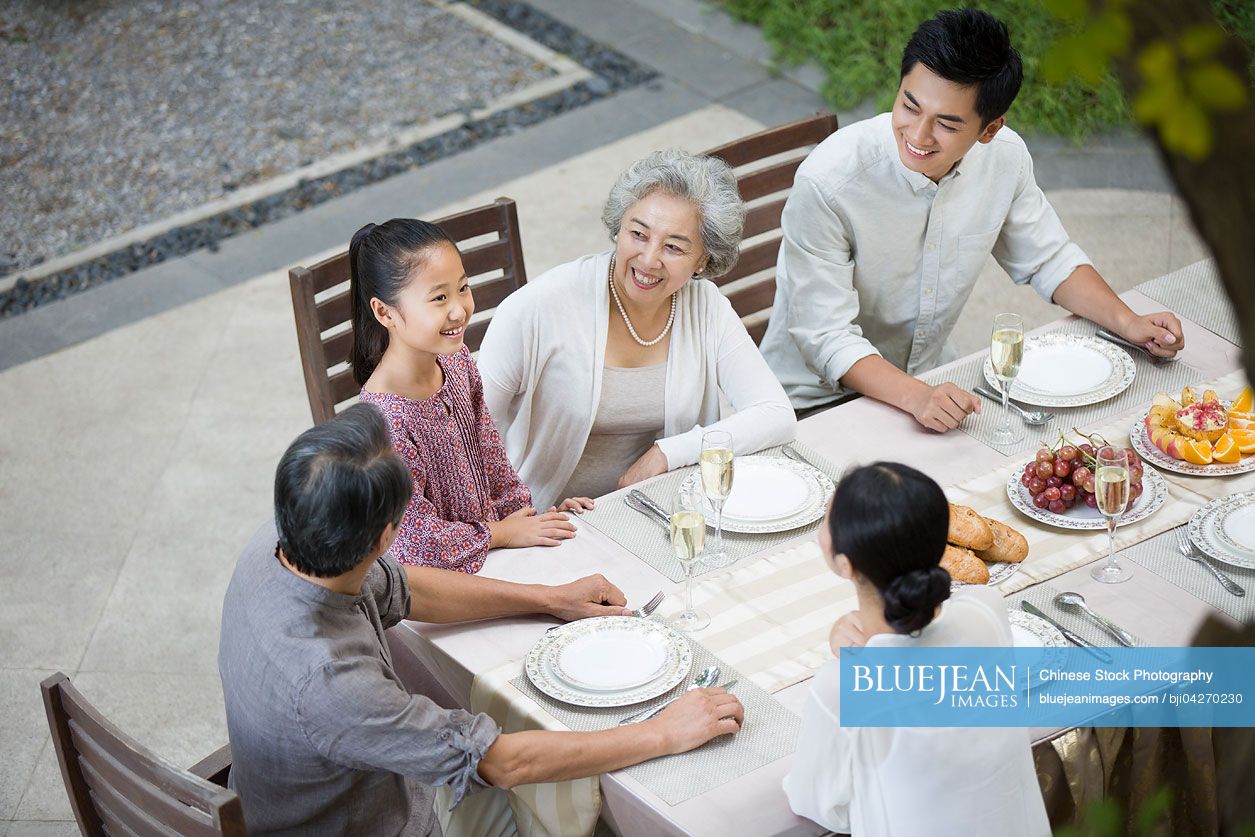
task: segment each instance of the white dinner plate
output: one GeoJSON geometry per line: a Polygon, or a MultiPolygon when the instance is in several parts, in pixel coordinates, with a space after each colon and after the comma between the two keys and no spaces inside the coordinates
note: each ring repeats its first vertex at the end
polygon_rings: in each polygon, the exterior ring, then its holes
{"type": "MultiPolygon", "coordinates": [[[[1054,332],[1025,338],[1024,355],[1019,374],[1012,384],[1010,395],[1012,399],[1036,406],[1051,407],[1074,407],[1097,403],[1115,396],[1131,385],[1136,373],[1136,367],[1130,355],[1119,347],[1097,338],[1076,334],[1054,332]]],[[[984,374],[987,381],[995,390],[1002,391],[988,356],[984,365],[984,374]]]]}
{"type": "MultiPolygon", "coordinates": [[[[1163,452],[1150,441],[1145,422],[1149,410],[1129,429],[1130,445],[1143,459],[1158,468],[1186,475],[1207,476],[1228,476],[1255,471],[1255,455],[1242,455],[1237,463],[1223,463],[1213,462],[1207,465],[1199,465],[1176,459],[1163,452]]],[[[1231,401],[1221,401],[1227,408],[1231,406],[1231,401]]]]}
{"type": "MultiPolygon", "coordinates": [[[[1013,472],[1006,485],[1007,494],[1013,505],[1021,512],[1036,521],[1060,528],[1078,530],[1102,530],[1106,528],[1106,521],[1098,510],[1078,501],[1072,508],[1061,514],[1038,508],[1032,503],[1032,494],[1020,481],[1023,474],[1023,465],[1013,472]]],[[[1143,492],[1119,518],[1118,524],[1123,525],[1136,522],[1146,518],[1163,506],[1167,498],[1167,483],[1155,469],[1143,463],[1143,492]]]]}
{"type": "Polygon", "coordinates": [[[1243,492],[1214,500],[1196,511],[1187,524],[1187,532],[1192,543],[1210,558],[1229,565],[1249,569],[1255,569],[1255,551],[1247,550],[1231,534],[1226,524],[1231,518],[1238,516],[1232,525],[1233,531],[1246,541],[1251,536],[1248,527],[1250,509],[1255,508],[1255,492],[1243,492]]]}
{"type": "Polygon", "coordinates": [[[747,457],[735,462],[733,489],[725,502],[723,510],[725,521],[734,520],[752,523],[776,520],[799,513],[811,502],[818,489],[818,484],[786,466],[781,461],[766,457],[747,457]]]}
{"type": "Polygon", "coordinates": [[[1008,613],[1013,639],[1013,646],[1019,648],[1065,647],[1068,643],[1061,632],[1042,618],[1019,609],[1010,609],[1008,613]]]}
{"type": "MultiPolygon", "coordinates": [[[[643,702],[665,694],[684,680],[692,667],[692,652],[687,638],[665,624],[635,617],[595,617],[566,624],[546,632],[529,651],[524,661],[524,670],[532,684],[543,693],[559,701],[583,707],[621,707],[643,702]],[[589,643],[568,660],[578,669],[578,674],[559,673],[564,651],[581,640],[624,631],[637,632],[661,643],[666,657],[657,675],[639,684],[617,689],[595,688],[592,683],[582,686],[566,678],[597,680],[602,687],[612,682],[612,676],[605,673],[605,667],[586,662],[595,657],[598,648],[607,649],[597,642],[589,643]]],[[[650,654],[639,649],[633,653],[639,654],[634,676],[621,678],[620,682],[640,680],[650,654]]]]}
{"type": "MultiPolygon", "coordinates": [[[[594,691],[620,691],[640,686],[653,680],[661,674],[667,661],[668,639],[661,631],[639,629],[638,624],[634,622],[608,626],[603,630],[579,635],[558,649],[552,660],[555,673],[571,685],[594,691]]],[[[644,620],[639,620],[639,626],[649,626],[644,620]]]]}
{"type": "MultiPolygon", "coordinates": [[[[736,457],[734,465],[733,497],[741,483],[749,483],[762,474],[771,474],[782,469],[801,479],[807,485],[808,497],[807,502],[793,511],[776,518],[751,520],[734,517],[725,510],[723,524],[724,532],[755,534],[763,534],[789,531],[812,523],[823,518],[827,503],[836,488],[828,476],[811,466],[788,459],[760,455],[736,457]]],[[[695,491],[700,489],[701,481],[700,472],[696,468],[681,482],[680,491],[695,491]]],[[[706,509],[706,524],[712,531],[717,522],[713,508],[706,509]]]]}

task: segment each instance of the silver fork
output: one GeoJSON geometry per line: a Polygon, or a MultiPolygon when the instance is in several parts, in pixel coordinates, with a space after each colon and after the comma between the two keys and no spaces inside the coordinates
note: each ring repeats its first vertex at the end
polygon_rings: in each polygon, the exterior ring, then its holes
{"type": "Polygon", "coordinates": [[[1177,531],[1178,550],[1182,555],[1191,560],[1201,564],[1209,570],[1230,594],[1241,597],[1246,595],[1245,589],[1215,567],[1207,560],[1196,552],[1193,544],[1189,539],[1186,528],[1182,527],[1177,531]]]}
{"type": "Polygon", "coordinates": [[[643,606],[632,611],[635,616],[639,618],[648,618],[660,605],[665,598],[663,592],[660,591],[643,606]]]}

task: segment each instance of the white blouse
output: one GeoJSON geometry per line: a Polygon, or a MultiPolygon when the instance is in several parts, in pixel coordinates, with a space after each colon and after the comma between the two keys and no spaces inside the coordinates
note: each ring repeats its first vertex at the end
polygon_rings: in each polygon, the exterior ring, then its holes
{"type": "MultiPolygon", "coordinates": [[[[1031,755],[1029,730],[1016,728],[842,728],[839,723],[839,661],[833,660],[817,672],[804,714],[803,729],[790,771],[782,783],[793,811],[834,831],[856,835],[918,835],[968,837],[1052,834],[1031,755]]],[[[943,604],[942,613],[915,638],[895,634],[870,637],[867,646],[1010,646],[1011,634],[1004,602],[998,592],[980,587],[965,588],[943,604]]]]}
{"type": "MultiPolygon", "coordinates": [[[[486,402],[509,456],[539,509],[555,504],[578,463],[592,429],[602,391],[610,305],[608,278],[610,251],[552,268],[508,296],[496,309],[477,358],[486,402]]],[[[729,302],[711,281],[689,280],[677,293],[677,308],[666,361],[663,437],[656,441],[672,470],[699,461],[703,431],[712,427],[731,432],[735,453],[747,454],[792,440],[797,420],[785,394],[729,302]],[[727,397],[734,414],[720,420],[720,391],[727,397]]]]}

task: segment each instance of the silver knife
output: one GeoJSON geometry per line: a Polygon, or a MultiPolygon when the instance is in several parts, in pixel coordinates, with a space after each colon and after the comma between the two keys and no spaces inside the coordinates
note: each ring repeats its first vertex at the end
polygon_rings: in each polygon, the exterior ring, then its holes
{"type": "Polygon", "coordinates": [[[1113,663],[1112,657],[1104,651],[1063,626],[1027,601],[1021,601],[1020,605],[1021,609],[1042,619],[1060,631],[1067,640],[1085,650],[1103,662],[1113,663]]]}
{"type": "MultiPolygon", "coordinates": [[[[655,717],[674,702],[684,695],[680,695],[668,700],[654,709],[644,711],[622,719],[619,723],[620,726],[628,725],[649,720],[655,717]]],[[[738,680],[734,678],[718,686],[718,688],[728,690],[737,685],[738,680]]],[[[687,691],[692,691],[694,687],[690,687],[687,691]]]]}
{"type": "Polygon", "coordinates": [[[1096,336],[1099,338],[1120,346],[1126,349],[1140,352],[1146,355],[1154,362],[1160,364],[1175,361],[1177,358],[1165,358],[1157,356],[1146,350],[1144,347],[1131,342],[1105,329],[1098,329],[1096,336]]]}

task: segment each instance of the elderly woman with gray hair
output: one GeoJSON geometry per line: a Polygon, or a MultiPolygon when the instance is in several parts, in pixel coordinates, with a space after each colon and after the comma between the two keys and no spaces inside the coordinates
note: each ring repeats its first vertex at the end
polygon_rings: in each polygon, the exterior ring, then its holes
{"type": "Polygon", "coordinates": [[[705,430],[729,430],[737,454],[746,454],[793,439],[796,421],[787,397],[727,299],[709,279],[729,272],[736,262],[745,213],[731,169],[720,160],[669,149],[633,163],[613,186],[602,215],[614,249],[555,267],[510,295],[497,309],[482,344],[479,359],[485,397],[510,459],[541,509],[564,497],[594,497],[699,460],[705,430]],[[720,392],[733,412],[721,420],[720,392]]]}

